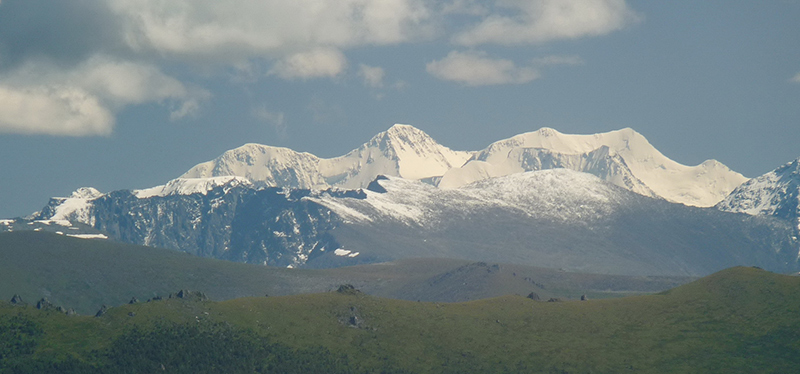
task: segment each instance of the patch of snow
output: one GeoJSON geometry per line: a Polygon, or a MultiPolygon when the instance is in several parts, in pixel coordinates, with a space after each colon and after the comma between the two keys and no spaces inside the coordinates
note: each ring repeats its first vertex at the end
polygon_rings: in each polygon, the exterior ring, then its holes
{"type": "Polygon", "coordinates": [[[80,222],[88,225],[93,226],[94,222],[94,218],[92,215],[92,205],[94,200],[105,195],[92,187],[82,187],[75,191],[68,198],[61,198],[60,204],[55,208],[55,212],[49,219],[51,220],[80,222]]]}
{"type": "Polygon", "coordinates": [[[348,253],[347,257],[352,258],[356,257],[361,253],[357,252],[354,252],[349,254],[348,253]]]}
{"type": "MultiPolygon", "coordinates": [[[[350,220],[362,222],[368,222],[372,220],[372,218],[356,209],[350,207],[338,199],[331,198],[329,199],[325,199],[327,207],[332,210],[336,212],[340,217],[346,220],[350,220]]],[[[312,197],[305,197],[302,199],[309,199],[307,200],[317,201],[317,199],[312,197]]]]}
{"type": "Polygon", "coordinates": [[[136,197],[141,199],[155,197],[160,197],[176,195],[189,195],[197,193],[205,195],[211,190],[218,187],[223,186],[233,187],[241,185],[252,186],[252,184],[247,178],[232,176],[220,176],[222,177],[200,178],[178,178],[170,181],[166,184],[145,189],[131,191],[136,197]]]}
{"type": "Polygon", "coordinates": [[[388,192],[382,193],[366,191],[366,199],[332,197],[324,194],[308,198],[325,206],[337,214],[368,224],[385,220],[399,221],[412,226],[431,227],[453,215],[464,216],[483,213],[496,209],[516,212],[520,214],[557,221],[581,222],[586,223],[608,217],[625,197],[627,192],[588,174],[565,169],[553,169],[511,175],[484,180],[454,189],[439,189],[421,182],[392,177],[377,182],[388,192]],[[360,216],[369,218],[360,220],[353,218],[360,216]]]}
{"type": "Polygon", "coordinates": [[[349,255],[352,251],[343,249],[341,248],[339,248],[335,250],[334,253],[336,256],[345,256],[349,255]]]}
{"type": "Polygon", "coordinates": [[[84,239],[108,239],[107,235],[101,234],[67,234],[67,236],[72,237],[84,239]]]}
{"type": "Polygon", "coordinates": [[[46,220],[38,220],[31,222],[34,223],[38,223],[46,225],[56,225],[66,227],[71,227],[72,223],[68,220],[64,219],[50,219],[46,220]]]}
{"type": "Polygon", "coordinates": [[[1,221],[0,219],[0,224],[7,226],[9,226],[13,224],[14,222],[14,220],[8,219],[2,219],[1,221]]]}
{"type": "Polygon", "coordinates": [[[64,235],[64,233],[60,231],[56,231],[55,233],[59,235],[64,235]]]}

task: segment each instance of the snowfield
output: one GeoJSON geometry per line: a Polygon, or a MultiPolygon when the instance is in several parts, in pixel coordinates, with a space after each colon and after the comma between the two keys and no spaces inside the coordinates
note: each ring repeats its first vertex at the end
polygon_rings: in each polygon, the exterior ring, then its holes
{"type": "Polygon", "coordinates": [[[346,220],[365,223],[375,220],[392,220],[410,225],[430,228],[449,215],[464,215],[477,214],[492,209],[515,211],[523,215],[563,222],[593,222],[611,214],[622,197],[621,190],[589,174],[564,169],[555,169],[516,174],[480,181],[453,189],[440,189],[421,182],[394,177],[376,181],[387,191],[382,193],[366,190],[366,199],[345,199],[324,194],[307,198],[327,207],[346,220]]]}

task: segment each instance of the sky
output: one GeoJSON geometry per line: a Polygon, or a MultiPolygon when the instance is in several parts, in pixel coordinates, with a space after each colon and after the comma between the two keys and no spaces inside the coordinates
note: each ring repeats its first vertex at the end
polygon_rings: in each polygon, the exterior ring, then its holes
{"type": "Polygon", "coordinates": [[[344,154],[395,123],[413,124],[444,145],[457,150],[480,150],[497,140],[549,126],[563,133],[590,134],[630,127],[642,134],[667,157],[691,166],[712,158],[749,177],[756,177],[800,156],[800,0],[743,1],[493,0],[0,0],[0,217],[24,216],[41,209],[51,196],[67,196],[78,187],[91,186],[103,191],[151,187],[177,177],[195,165],[248,142],[282,146],[328,158],[344,154]]]}

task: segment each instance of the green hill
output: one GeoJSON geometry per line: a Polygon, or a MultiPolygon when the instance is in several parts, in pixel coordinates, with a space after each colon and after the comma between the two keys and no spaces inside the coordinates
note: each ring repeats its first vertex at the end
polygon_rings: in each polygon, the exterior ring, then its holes
{"type": "Polygon", "coordinates": [[[23,232],[0,233],[0,300],[10,300],[16,293],[32,304],[45,296],[54,304],[76,309],[81,314],[93,314],[103,305],[121,305],[135,297],[143,301],[159,295],[164,296],[182,289],[203,291],[213,300],[226,300],[240,297],[269,295],[273,296],[328,291],[346,283],[354,285],[366,293],[383,297],[427,301],[465,301],[511,294],[527,295],[534,291],[541,297],[577,298],[586,293],[592,298],[615,297],[633,294],[658,292],[688,282],[691,278],[675,277],[636,277],[573,273],[527,266],[479,263],[440,259],[407,260],[390,263],[321,270],[276,268],[201,258],[170,250],[131,245],[102,240],[86,240],[45,233],[23,232]]]}
{"type": "Polygon", "coordinates": [[[511,373],[790,373],[800,368],[800,278],[739,266],[656,295],[585,301],[545,302],[510,296],[460,303],[433,303],[383,299],[347,289],[337,292],[277,297],[254,297],[217,302],[175,298],[112,308],[102,317],[76,316],[1,303],[0,308],[0,363],[6,372],[31,370],[46,372],[277,372],[357,373],[362,372],[478,373],[504,372],[511,373]]]}

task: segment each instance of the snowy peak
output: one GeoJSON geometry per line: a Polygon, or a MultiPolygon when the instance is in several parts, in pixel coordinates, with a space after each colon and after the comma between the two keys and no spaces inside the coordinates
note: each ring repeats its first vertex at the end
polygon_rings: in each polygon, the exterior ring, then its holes
{"type": "Polygon", "coordinates": [[[247,186],[252,186],[252,184],[248,179],[239,177],[214,177],[210,178],[180,178],[169,181],[167,184],[150,188],[131,191],[139,199],[154,197],[161,197],[177,195],[189,195],[198,193],[204,195],[213,189],[222,186],[228,189],[242,185],[247,186]]]}
{"type": "Polygon", "coordinates": [[[446,147],[440,145],[426,133],[410,125],[406,125],[396,124],[387,130],[376,135],[358,149],[350,153],[368,150],[376,150],[388,158],[399,161],[403,155],[404,156],[413,154],[424,157],[430,154],[439,152],[446,147]]]}
{"type": "Polygon", "coordinates": [[[379,175],[395,176],[413,180],[422,180],[436,184],[440,188],[454,188],[485,179],[530,171],[563,168],[592,174],[604,180],[645,196],[662,198],[672,202],[704,207],[715,205],[747,179],[716,161],[710,160],[693,167],[682,165],[666,157],[651,145],[644,136],[629,128],[591,135],[571,135],[561,133],[551,128],[543,128],[493,143],[483,150],[476,152],[454,151],[438,143],[423,131],[409,125],[398,124],[376,135],[361,146],[340,157],[324,159],[308,153],[300,153],[287,148],[250,144],[225,152],[214,160],[198,164],[180,178],[206,178],[228,176],[236,176],[248,179],[257,186],[268,186],[309,189],[326,189],[330,187],[349,189],[365,188],[379,175]]]}
{"type": "Polygon", "coordinates": [[[543,128],[537,131],[522,134],[496,142],[474,156],[462,167],[448,171],[443,177],[439,185],[446,188],[451,188],[486,178],[548,168],[565,168],[593,174],[605,180],[646,196],[657,196],[673,202],[705,207],[714,205],[747,179],[740,174],[732,171],[717,161],[710,160],[694,167],[682,165],[666,157],[651,145],[644,136],[629,128],[604,133],[588,135],[573,135],[563,134],[551,128],[543,128]],[[522,153],[529,156],[521,158],[522,153]]]}
{"type": "Polygon", "coordinates": [[[320,159],[312,154],[297,152],[288,148],[267,146],[253,143],[249,143],[240,147],[227,151],[214,160],[199,164],[192,168],[179,178],[208,178],[228,176],[238,176],[266,186],[283,186],[308,189],[317,188],[326,188],[327,184],[318,169],[320,159]]]}
{"type": "Polygon", "coordinates": [[[195,166],[184,174],[180,178],[205,178],[227,176],[237,176],[249,179],[257,185],[310,189],[324,189],[334,186],[344,188],[364,188],[379,175],[399,176],[410,179],[419,179],[441,176],[452,167],[461,165],[470,157],[471,153],[453,151],[439,144],[424,132],[412,126],[396,124],[386,131],[380,133],[358,148],[342,156],[328,159],[320,158],[312,154],[297,152],[287,148],[273,147],[256,144],[247,144],[241,147],[227,151],[215,159],[195,166]]]}
{"type": "Polygon", "coordinates": [[[104,195],[103,193],[96,189],[91,187],[81,187],[72,193],[68,198],[77,199],[94,199],[104,195]]]}
{"type": "MultiPolygon", "coordinates": [[[[68,197],[53,197],[44,209],[33,217],[38,220],[51,220],[68,222],[79,222],[93,227],[95,223],[94,210],[94,201],[106,195],[93,188],[83,187],[75,191],[68,197]]],[[[239,186],[253,187],[252,183],[247,179],[239,177],[215,177],[211,178],[180,178],[172,180],[164,185],[143,189],[130,191],[136,198],[143,199],[158,197],[199,194],[205,195],[214,188],[223,187],[226,193],[229,189],[239,186]]]]}
{"type": "Polygon", "coordinates": [[[800,230],[800,159],[797,159],[759,177],[750,180],[737,188],[717,206],[720,210],[733,212],[746,213],[752,215],[769,215],[791,220],[797,224],[797,229],[800,230]]]}
{"type": "Polygon", "coordinates": [[[439,144],[426,133],[412,126],[396,124],[386,131],[379,133],[362,146],[340,157],[323,161],[323,174],[337,186],[345,188],[364,188],[379,175],[399,176],[408,179],[416,180],[441,176],[448,170],[464,163],[472,155],[467,152],[457,152],[439,144]]]}
{"type": "Polygon", "coordinates": [[[69,197],[57,197],[51,198],[47,206],[39,213],[34,215],[33,219],[40,220],[50,220],[62,222],[80,222],[92,226],[94,223],[92,215],[92,201],[105,195],[93,187],[82,187],[73,192],[69,197]]]}
{"type": "Polygon", "coordinates": [[[643,149],[645,154],[658,153],[642,135],[629,128],[604,133],[588,135],[570,135],[561,133],[551,128],[544,127],[536,131],[520,134],[510,138],[496,142],[477,154],[475,159],[484,160],[494,155],[501,154],[505,150],[513,148],[540,148],[566,154],[577,154],[588,153],[605,145],[615,152],[637,150],[643,149]]]}

